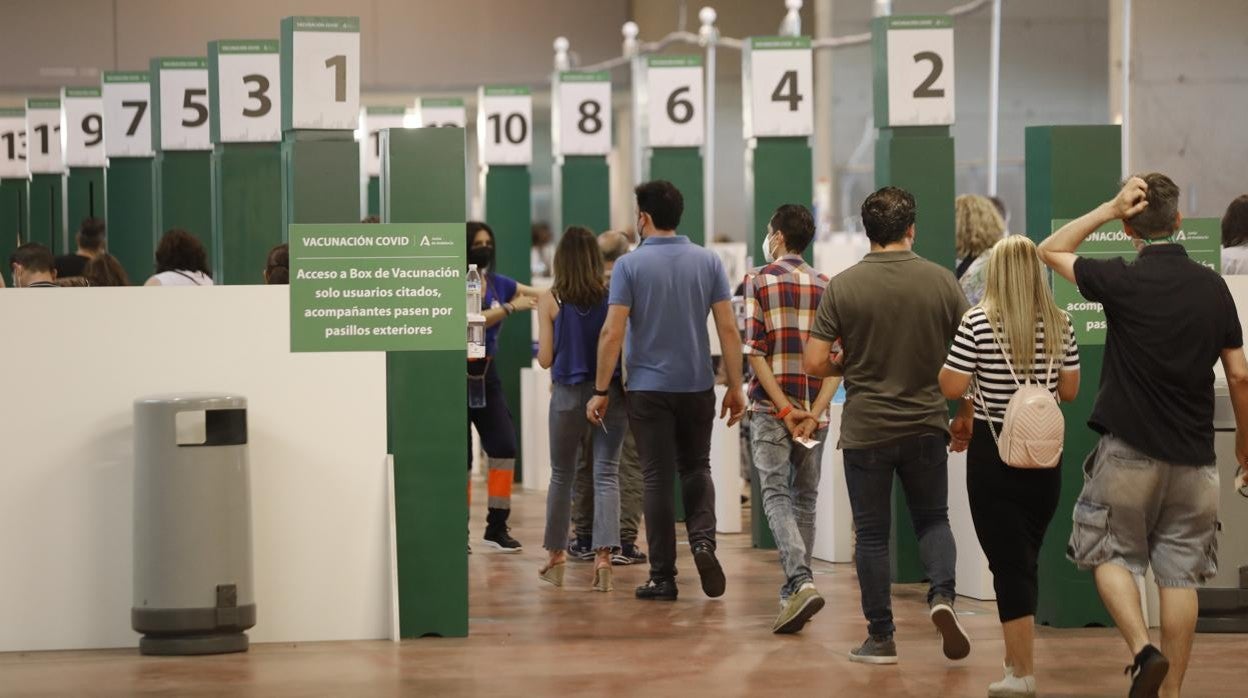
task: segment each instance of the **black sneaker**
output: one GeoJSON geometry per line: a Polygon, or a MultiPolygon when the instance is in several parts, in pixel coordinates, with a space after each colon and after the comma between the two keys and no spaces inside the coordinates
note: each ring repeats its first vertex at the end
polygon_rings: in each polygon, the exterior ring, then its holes
{"type": "Polygon", "coordinates": [[[953,608],[954,600],[943,596],[939,596],[931,599],[929,616],[942,636],[944,656],[952,660],[961,660],[968,656],[971,650],[970,638],[958,620],[956,613],[953,608]]]}
{"type": "Polygon", "coordinates": [[[1132,675],[1132,683],[1129,694],[1129,698],[1157,698],[1159,690],[1168,672],[1169,666],[1169,661],[1155,646],[1148,644],[1135,656],[1133,665],[1127,667],[1124,673],[1132,675]]]}
{"type": "Polygon", "coordinates": [[[693,545],[694,561],[700,576],[702,589],[708,597],[715,598],[723,595],[725,591],[726,581],[722,568],[715,555],[714,547],[709,543],[703,542],[693,545]]]}
{"type": "Polygon", "coordinates": [[[522,544],[510,536],[509,530],[505,528],[496,530],[487,530],[483,536],[483,540],[487,546],[509,553],[516,553],[522,551],[522,544]]]}
{"type": "Polygon", "coordinates": [[[575,536],[569,543],[567,549],[568,556],[573,560],[580,561],[592,561],[595,557],[595,552],[592,546],[592,540],[587,537],[575,536]]]}
{"type": "Polygon", "coordinates": [[[677,585],[673,578],[656,578],[652,577],[645,583],[635,589],[635,598],[642,600],[659,600],[676,601],[678,594],[677,585]]]}
{"type": "Polygon", "coordinates": [[[612,554],[612,563],[615,565],[625,565],[642,564],[648,561],[647,555],[640,550],[634,543],[624,543],[621,548],[616,548],[612,554]]]}

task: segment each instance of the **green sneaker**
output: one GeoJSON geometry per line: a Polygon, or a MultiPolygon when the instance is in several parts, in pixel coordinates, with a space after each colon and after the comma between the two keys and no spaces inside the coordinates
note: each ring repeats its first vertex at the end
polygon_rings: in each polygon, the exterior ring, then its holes
{"type": "Polygon", "coordinates": [[[825,606],[825,602],[812,583],[808,582],[800,587],[798,591],[791,596],[783,606],[772,628],[774,634],[792,634],[800,632],[808,621],[825,606]]]}

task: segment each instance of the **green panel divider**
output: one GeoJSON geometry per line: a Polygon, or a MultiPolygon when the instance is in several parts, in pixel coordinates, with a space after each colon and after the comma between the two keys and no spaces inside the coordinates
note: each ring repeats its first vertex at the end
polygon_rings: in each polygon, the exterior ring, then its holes
{"type": "Polygon", "coordinates": [[[689,147],[687,148],[656,148],[652,150],[650,158],[650,179],[671,181],[681,192],[684,202],[684,209],[679,232],[696,244],[703,245],[710,241],[713,235],[709,236],[705,230],[703,179],[703,160],[699,148],[689,147]]]}
{"type": "MultiPolygon", "coordinates": [[[[531,176],[527,165],[491,165],[486,173],[484,192],[486,221],[495,232],[497,240],[496,257],[497,271],[523,284],[531,284],[531,176]]],[[[526,416],[521,408],[520,369],[532,366],[532,335],[530,314],[521,314],[504,322],[500,334],[495,360],[510,410],[516,423],[517,451],[514,477],[518,483],[523,477],[523,441],[526,430],[526,416]]],[[[537,424],[528,426],[532,428],[545,428],[545,419],[538,419],[537,424]]]]}
{"type": "MultiPolygon", "coordinates": [[[[926,127],[880,128],[875,153],[875,184],[877,188],[891,185],[905,189],[914,195],[917,207],[915,253],[952,270],[955,264],[955,222],[954,205],[955,195],[954,143],[947,127],[926,127]]],[[[922,581],[926,577],[919,555],[917,538],[899,479],[895,478],[893,491],[892,562],[893,582],[912,583],[922,581]]]]}
{"type": "Polygon", "coordinates": [[[91,217],[107,221],[106,169],[101,167],[70,168],[66,179],[67,217],[67,225],[70,246],[75,249],[74,236],[84,219],[91,217]]]}
{"type": "Polygon", "coordinates": [[[46,245],[56,254],[67,254],[77,247],[68,250],[65,232],[65,178],[63,174],[32,174],[29,186],[30,226],[30,240],[46,245]]]}
{"type": "Polygon", "coordinates": [[[18,246],[28,240],[29,220],[29,182],[25,179],[0,179],[0,270],[8,287],[12,287],[13,283],[11,268],[9,264],[9,257],[18,246]]]}
{"type": "Polygon", "coordinates": [[[564,229],[574,225],[586,227],[598,235],[610,227],[610,190],[609,167],[605,156],[566,156],[559,173],[561,180],[561,219],[564,229]]]}
{"type": "Polygon", "coordinates": [[[219,284],[264,284],[263,273],[268,250],[287,239],[282,222],[282,200],[281,145],[277,143],[227,143],[217,145],[212,153],[213,211],[213,247],[218,251],[218,259],[214,264],[215,282],[219,284]]]}
{"type": "MultiPolygon", "coordinates": [[[[750,228],[747,232],[748,254],[759,264],[763,259],[762,244],[766,237],[767,226],[775,209],[784,204],[795,203],[811,207],[813,203],[813,167],[811,149],[807,137],[757,138],[755,144],[746,150],[746,191],[750,198],[750,228]]],[[[808,250],[807,261],[811,261],[812,250],[808,250]]]]}
{"type": "MultiPolygon", "coordinates": [[[[1046,534],[1039,558],[1039,593],[1036,622],[1057,627],[1078,627],[1113,624],[1099,598],[1092,574],[1078,570],[1064,555],[1071,532],[1073,507],[1083,485],[1082,462],[1099,438],[1087,425],[1100,382],[1105,346],[1084,344],[1080,347],[1081,389],[1075,401],[1061,405],[1067,422],[1062,467],[1062,489],[1058,507],[1046,534]]],[[[1121,139],[1118,125],[1028,127],[1025,131],[1027,234],[1038,242],[1050,234],[1053,219],[1074,219],[1116,194],[1121,176],[1121,139]]]]}
{"type": "MultiPolygon", "coordinates": [[[[468,635],[467,499],[467,403],[464,351],[387,352],[388,447],[394,458],[394,476],[401,636],[407,638],[427,636],[463,637],[468,635]]],[[[466,218],[464,129],[453,128],[391,130],[383,140],[385,149],[381,198],[383,221],[389,223],[463,223],[466,218]]],[[[358,213],[358,188],[354,206],[358,213]]]]}
{"type": "Polygon", "coordinates": [[[112,157],[109,163],[106,197],[108,214],[108,249],[123,265],[132,284],[141,285],[153,274],[155,266],[154,255],[157,236],[157,184],[154,157],[112,157]]]}
{"type": "Polygon", "coordinates": [[[380,196],[380,177],[374,176],[368,178],[367,191],[367,216],[376,216],[380,217],[381,213],[380,196]]]}
{"type": "Polygon", "coordinates": [[[181,228],[195,235],[205,245],[215,275],[219,260],[218,251],[213,243],[212,226],[212,186],[211,151],[162,151],[156,156],[159,198],[157,230],[161,233],[173,228],[181,228]]]}
{"type": "Polygon", "coordinates": [[[359,221],[360,190],[359,165],[360,150],[350,131],[288,131],[283,134],[281,149],[282,161],[283,232],[290,223],[346,223],[359,221]]]}

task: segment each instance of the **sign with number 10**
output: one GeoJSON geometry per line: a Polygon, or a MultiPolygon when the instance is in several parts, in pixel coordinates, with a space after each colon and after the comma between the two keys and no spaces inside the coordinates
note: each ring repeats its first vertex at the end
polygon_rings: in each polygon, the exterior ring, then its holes
{"type": "Polygon", "coordinates": [[[212,140],[217,143],[258,142],[276,142],[281,140],[281,93],[279,44],[277,40],[223,40],[209,43],[209,81],[212,140]]]}
{"type": "Polygon", "coordinates": [[[486,165],[527,165],[532,163],[532,97],[529,87],[513,86],[484,86],[478,90],[477,131],[480,161],[486,165]]]}
{"type": "Polygon", "coordinates": [[[154,153],[151,134],[152,130],[150,109],[151,95],[150,75],[145,72],[118,72],[106,71],[103,75],[102,91],[104,107],[104,120],[106,155],[110,157],[152,157],[154,153]]]}
{"type": "Polygon", "coordinates": [[[766,137],[807,136],[813,134],[813,63],[809,37],[751,37],[743,54],[744,68],[743,110],[744,134],[745,138],[766,137]]]}
{"type": "Polygon", "coordinates": [[[105,152],[103,119],[104,107],[101,89],[97,87],[90,88],[63,88],[62,93],[62,114],[61,129],[65,150],[65,162],[68,167],[107,167],[107,158],[105,152]]]}
{"type": "Polygon", "coordinates": [[[954,93],[954,52],[953,19],[948,16],[890,16],[873,20],[874,100],[875,123],[877,127],[950,125],[954,123],[955,106],[954,93]]]}
{"type": "Polygon", "coordinates": [[[611,92],[610,73],[604,72],[561,72],[559,79],[559,104],[555,122],[558,126],[555,132],[556,155],[607,155],[611,149],[611,92]]]}
{"type": "Polygon", "coordinates": [[[360,86],[360,50],[359,19],[355,17],[289,17],[282,20],[281,57],[283,98],[282,103],[282,130],[307,129],[355,130],[358,126],[360,86]]]}

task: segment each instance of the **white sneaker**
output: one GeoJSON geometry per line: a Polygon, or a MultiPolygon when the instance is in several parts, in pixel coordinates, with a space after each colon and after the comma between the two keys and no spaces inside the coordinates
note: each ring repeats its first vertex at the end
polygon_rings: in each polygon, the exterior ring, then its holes
{"type": "Polygon", "coordinates": [[[988,689],[988,698],[1036,698],[1036,684],[1034,676],[1018,677],[1013,675],[1012,670],[1007,668],[1006,676],[1001,681],[991,684],[988,689]]]}

